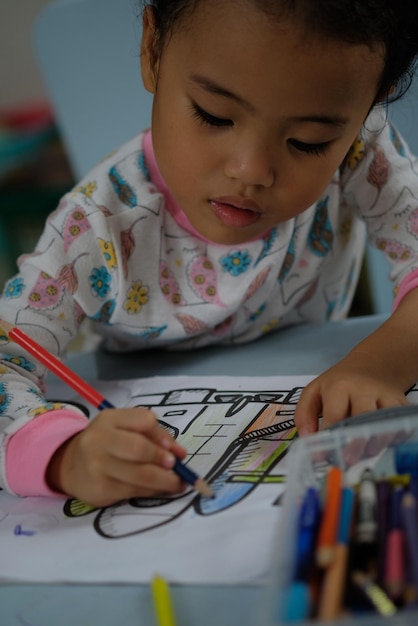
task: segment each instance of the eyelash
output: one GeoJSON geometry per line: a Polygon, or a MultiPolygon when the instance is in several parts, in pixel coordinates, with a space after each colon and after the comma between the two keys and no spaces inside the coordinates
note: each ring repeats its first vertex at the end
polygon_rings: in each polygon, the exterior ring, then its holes
{"type": "Polygon", "coordinates": [[[193,116],[200,122],[204,125],[212,127],[220,128],[233,126],[233,122],[231,120],[214,116],[209,113],[203,109],[195,103],[193,103],[192,108],[193,116]]]}
{"type": "MultiPolygon", "coordinates": [[[[233,126],[233,122],[231,120],[224,118],[220,118],[212,115],[203,109],[195,103],[193,103],[192,108],[193,116],[201,123],[210,127],[223,128],[233,126]]],[[[293,139],[288,140],[290,145],[300,152],[315,156],[324,156],[328,147],[328,143],[306,143],[293,139]]]]}
{"type": "Polygon", "coordinates": [[[316,156],[321,156],[325,155],[329,144],[327,142],[323,143],[306,143],[293,139],[289,139],[288,142],[290,145],[300,152],[307,153],[305,154],[316,156]]]}

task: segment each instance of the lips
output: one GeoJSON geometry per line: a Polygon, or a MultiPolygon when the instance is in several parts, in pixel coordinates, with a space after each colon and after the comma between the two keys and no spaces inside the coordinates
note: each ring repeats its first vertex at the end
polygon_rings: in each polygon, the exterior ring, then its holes
{"type": "Polygon", "coordinates": [[[209,201],[213,212],[220,222],[230,227],[239,228],[244,228],[253,224],[261,218],[262,212],[258,205],[252,201],[241,197],[223,197],[209,201]]]}

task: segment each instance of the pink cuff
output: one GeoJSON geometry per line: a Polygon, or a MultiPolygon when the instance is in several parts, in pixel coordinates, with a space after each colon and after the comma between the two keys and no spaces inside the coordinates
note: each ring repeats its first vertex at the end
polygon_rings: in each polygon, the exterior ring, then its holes
{"type": "Polygon", "coordinates": [[[69,409],[61,409],[45,413],[35,418],[26,424],[9,438],[6,445],[6,476],[10,489],[17,494],[23,496],[45,496],[62,495],[50,489],[45,480],[45,475],[48,464],[53,455],[60,445],[87,426],[88,422],[87,418],[81,414],[69,409]]]}
{"type": "Polygon", "coordinates": [[[402,300],[409,292],[418,287],[418,270],[415,270],[406,276],[400,284],[393,304],[392,313],[396,310],[402,300]]]}

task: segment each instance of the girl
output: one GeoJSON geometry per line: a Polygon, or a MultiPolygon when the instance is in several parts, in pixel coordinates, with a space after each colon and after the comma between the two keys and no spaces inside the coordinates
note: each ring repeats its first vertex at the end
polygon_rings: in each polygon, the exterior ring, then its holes
{"type": "MultiPolygon", "coordinates": [[[[251,341],[269,330],[300,322],[343,318],[349,309],[363,254],[365,235],[391,259],[396,297],[392,316],[339,363],[312,382],[303,393],[294,418],[302,435],[316,430],[320,414],[325,425],[374,408],[406,404],[405,392],[418,378],[418,329],[415,316],[418,304],[418,166],[396,132],[386,121],[384,103],[402,93],[418,51],[418,6],[416,0],[156,0],[144,8],[141,65],[144,87],[154,94],[152,126],[99,164],[62,202],[49,218],[34,254],[20,258],[20,273],[7,283],[0,305],[0,318],[20,326],[53,353],[62,356],[84,317],[94,321],[110,349],[135,350],[153,345],[185,349],[214,343],[251,341]]],[[[155,417],[145,409],[104,410],[90,423],[73,407],[47,404],[43,396],[45,370],[4,336],[1,372],[2,486],[18,495],[67,494],[100,507],[125,498],[180,491],[184,486],[171,470],[175,456],[184,458],[186,452],[158,427],[155,417]]]]}

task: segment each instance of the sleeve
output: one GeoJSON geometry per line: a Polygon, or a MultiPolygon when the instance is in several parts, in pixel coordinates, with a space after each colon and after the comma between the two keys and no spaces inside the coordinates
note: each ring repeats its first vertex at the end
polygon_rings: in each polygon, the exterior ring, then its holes
{"type": "Polygon", "coordinates": [[[395,306],[417,284],[418,266],[418,160],[411,153],[407,145],[395,128],[386,118],[383,110],[375,109],[366,120],[363,132],[354,143],[344,163],[342,174],[342,189],[344,202],[348,204],[366,224],[369,242],[385,255],[390,265],[389,276],[394,285],[395,306]]]}
{"type": "MultiPolygon", "coordinates": [[[[102,206],[96,205],[84,186],[81,191],[75,190],[64,197],[59,206],[48,218],[42,234],[33,254],[21,256],[18,261],[19,273],[7,282],[0,300],[0,318],[18,326],[60,360],[64,357],[69,343],[76,335],[84,317],[97,318],[105,305],[114,299],[116,276],[111,276],[100,242],[109,240],[109,216],[102,206]]],[[[48,402],[45,397],[47,372],[44,366],[7,337],[5,333],[0,333],[0,487],[13,491],[6,474],[6,448],[14,450],[13,436],[22,428],[45,414],[65,410],[68,406],[55,402],[48,402]]],[[[31,456],[33,444],[30,437],[20,439],[19,454],[31,456]]],[[[44,453],[44,464],[63,440],[58,437],[54,443],[52,434],[44,453]]],[[[27,482],[19,478],[21,496],[30,493],[30,467],[25,463],[29,473],[27,482]]],[[[44,443],[48,439],[43,435],[44,443]]]]}
{"type": "Polygon", "coordinates": [[[44,496],[61,495],[52,491],[46,482],[45,475],[48,464],[54,453],[63,443],[85,428],[88,422],[86,416],[73,410],[60,409],[48,412],[29,422],[12,435],[6,439],[5,446],[6,453],[5,458],[7,489],[17,495],[32,496],[44,496]]]}

